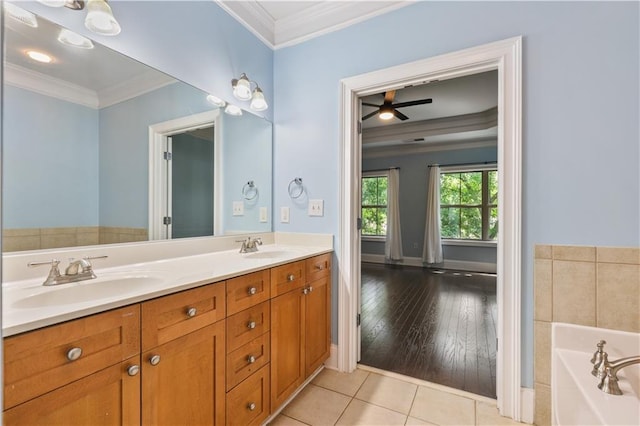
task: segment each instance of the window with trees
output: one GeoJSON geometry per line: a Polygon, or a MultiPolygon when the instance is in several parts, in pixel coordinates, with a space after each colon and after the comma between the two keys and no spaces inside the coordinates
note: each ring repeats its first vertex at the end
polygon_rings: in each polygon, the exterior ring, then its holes
{"type": "Polygon", "coordinates": [[[440,182],[441,238],[446,239],[493,241],[497,240],[498,226],[498,181],[497,170],[475,170],[471,171],[442,172],[440,182]]]}
{"type": "Polygon", "coordinates": [[[386,175],[365,175],[362,179],[362,193],[361,204],[362,210],[361,214],[362,220],[362,236],[382,237],[386,236],[387,224],[387,192],[388,176],[386,175]]]}

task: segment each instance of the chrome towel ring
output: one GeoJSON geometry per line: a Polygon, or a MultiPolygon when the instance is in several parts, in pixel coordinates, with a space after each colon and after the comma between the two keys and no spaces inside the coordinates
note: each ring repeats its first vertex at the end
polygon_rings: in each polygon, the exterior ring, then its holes
{"type": "Polygon", "coordinates": [[[302,183],[302,178],[296,177],[298,178],[294,178],[289,184],[288,187],[288,192],[290,196],[292,199],[296,199],[300,197],[303,193],[304,191],[304,187],[302,183]]]}
{"type": "Polygon", "coordinates": [[[256,198],[258,194],[258,190],[254,183],[254,181],[249,181],[243,186],[242,191],[242,195],[244,199],[249,201],[254,199],[256,198]]]}

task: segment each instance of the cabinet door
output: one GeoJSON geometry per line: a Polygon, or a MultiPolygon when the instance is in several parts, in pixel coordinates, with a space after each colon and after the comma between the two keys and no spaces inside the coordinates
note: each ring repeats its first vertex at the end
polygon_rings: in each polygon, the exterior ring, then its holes
{"type": "Polygon", "coordinates": [[[297,289],[272,299],[271,304],[271,403],[272,410],[276,410],[304,380],[305,369],[304,352],[304,295],[302,289],[297,289]]]}
{"type": "Polygon", "coordinates": [[[224,320],[214,324],[166,343],[142,354],[142,425],[225,425],[225,333],[224,320]]]}
{"type": "Polygon", "coordinates": [[[329,357],[330,350],[331,330],[330,325],[331,311],[330,279],[327,277],[312,282],[306,286],[307,293],[305,296],[305,315],[307,320],[304,322],[305,332],[305,377],[307,377],[312,373],[329,357]]]}
{"type": "Polygon", "coordinates": [[[97,426],[120,425],[138,425],[140,421],[140,374],[133,369],[129,375],[129,368],[135,365],[139,366],[139,355],[131,359],[107,368],[5,411],[3,417],[4,425],[90,425],[97,426]]]}

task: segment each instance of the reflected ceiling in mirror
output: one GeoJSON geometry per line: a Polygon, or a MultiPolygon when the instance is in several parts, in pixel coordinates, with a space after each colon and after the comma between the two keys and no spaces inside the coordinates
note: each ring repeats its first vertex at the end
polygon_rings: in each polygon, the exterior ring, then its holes
{"type": "Polygon", "coordinates": [[[139,241],[153,238],[202,236],[271,231],[271,185],[272,131],[271,123],[246,111],[240,117],[230,116],[207,100],[207,93],[90,40],[81,40],[83,48],[58,42],[62,28],[40,17],[35,28],[6,16],[4,22],[5,55],[3,93],[3,251],[16,251],[139,241]],[[167,191],[164,211],[154,208],[150,185],[156,184],[154,176],[165,176],[167,191]],[[190,117],[212,117],[209,122],[153,134],[150,129],[165,128],[166,123],[189,122],[190,117]],[[247,201],[243,195],[243,188],[250,180],[257,187],[257,196],[247,201]],[[164,165],[153,164],[156,148],[171,153],[164,165]],[[26,55],[29,50],[50,55],[50,63],[39,62],[26,55]],[[160,221],[168,222],[165,232],[152,229],[155,213],[162,215],[160,221]]]}

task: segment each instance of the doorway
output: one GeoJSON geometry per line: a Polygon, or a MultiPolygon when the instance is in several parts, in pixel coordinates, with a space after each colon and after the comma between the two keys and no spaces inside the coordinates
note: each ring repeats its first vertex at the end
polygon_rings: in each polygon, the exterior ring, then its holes
{"type": "Polygon", "coordinates": [[[522,38],[517,37],[349,78],[341,80],[342,120],[342,157],[341,172],[340,215],[338,261],[340,266],[338,285],[338,329],[337,366],[340,371],[351,371],[356,368],[360,333],[357,325],[360,302],[360,238],[356,219],[359,206],[361,163],[361,136],[358,123],[362,115],[358,97],[444,78],[451,78],[497,69],[499,78],[498,119],[499,206],[499,222],[501,226],[498,243],[498,260],[497,301],[499,306],[498,323],[498,348],[496,376],[497,405],[501,414],[516,420],[521,419],[520,354],[521,338],[520,286],[521,278],[520,240],[521,228],[521,52],[522,38]]]}

